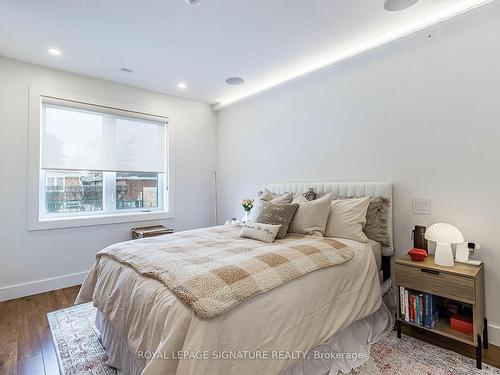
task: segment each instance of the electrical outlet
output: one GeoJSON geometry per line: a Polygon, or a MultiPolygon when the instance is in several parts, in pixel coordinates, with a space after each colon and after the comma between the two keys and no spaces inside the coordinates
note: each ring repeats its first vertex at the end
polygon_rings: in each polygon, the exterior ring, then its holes
{"type": "Polygon", "coordinates": [[[413,199],[412,202],[412,212],[413,214],[422,215],[430,215],[431,213],[431,200],[429,199],[413,199]]]}

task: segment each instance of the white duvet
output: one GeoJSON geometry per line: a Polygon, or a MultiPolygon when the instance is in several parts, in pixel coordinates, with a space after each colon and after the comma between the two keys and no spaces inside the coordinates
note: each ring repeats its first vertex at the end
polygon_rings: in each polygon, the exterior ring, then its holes
{"type": "Polygon", "coordinates": [[[98,322],[109,359],[108,363],[126,374],[158,375],[215,374],[278,374],[300,358],[302,354],[319,345],[350,324],[375,312],[381,306],[381,291],[377,267],[370,245],[349,240],[337,239],[356,249],[352,260],[342,264],[315,271],[301,278],[296,279],[266,293],[259,295],[212,320],[201,320],[182,302],[157,280],[141,276],[131,268],[106,257],[101,258],[93,267],[83,285],[76,303],[92,301],[99,311],[98,322]]]}

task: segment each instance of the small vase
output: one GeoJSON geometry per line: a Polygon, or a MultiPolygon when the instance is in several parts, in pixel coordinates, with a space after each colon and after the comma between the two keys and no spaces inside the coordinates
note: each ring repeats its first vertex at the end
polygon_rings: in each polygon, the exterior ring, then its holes
{"type": "Polygon", "coordinates": [[[245,224],[249,219],[249,215],[250,211],[245,211],[245,214],[243,218],[242,219],[242,224],[245,224]]]}

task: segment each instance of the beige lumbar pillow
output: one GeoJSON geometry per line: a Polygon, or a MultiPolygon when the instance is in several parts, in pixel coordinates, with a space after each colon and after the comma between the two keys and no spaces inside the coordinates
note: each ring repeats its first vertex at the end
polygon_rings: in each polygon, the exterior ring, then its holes
{"type": "Polygon", "coordinates": [[[363,231],[363,227],[365,226],[367,210],[370,203],[371,197],[362,197],[364,198],[342,199],[333,200],[331,203],[330,211],[324,235],[328,237],[335,237],[355,240],[361,242],[367,242],[367,238],[363,231]]]}
{"type": "Polygon", "coordinates": [[[289,228],[289,232],[293,233],[309,235],[323,236],[328,219],[330,211],[331,197],[331,193],[315,200],[309,201],[302,195],[297,196],[292,203],[298,203],[299,206],[294,216],[289,228]]]}
{"type": "Polygon", "coordinates": [[[248,221],[242,228],[240,232],[240,237],[253,239],[264,242],[272,243],[276,237],[281,226],[282,225],[275,225],[259,223],[248,221]]]}

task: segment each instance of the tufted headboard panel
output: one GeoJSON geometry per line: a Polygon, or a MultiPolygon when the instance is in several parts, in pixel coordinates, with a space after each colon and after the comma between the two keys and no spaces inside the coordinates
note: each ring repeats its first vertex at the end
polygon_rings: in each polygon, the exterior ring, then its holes
{"type": "Polygon", "coordinates": [[[308,182],[304,183],[291,183],[271,184],[266,188],[273,193],[280,194],[287,192],[300,193],[304,193],[312,189],[318,194],[322,195],[332,192],[335,198],[354,197],[377,196],[381,196],[390,200],[391,204],[391,208],[389,212],[388,228],[390,236],[390,246],[382,248],[382,252],[384,256],[390,256],[394,254],[393,243],[393,208],[392,183],[386,182],[308,182]]]}

